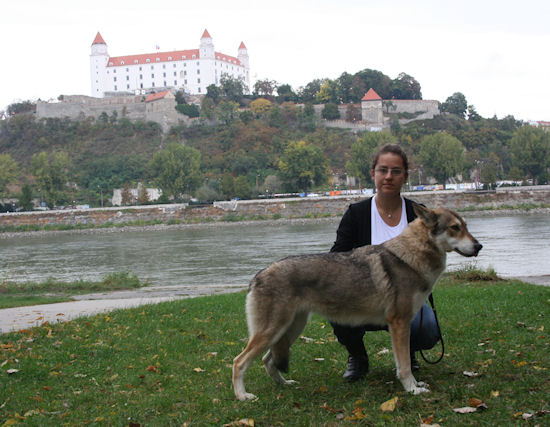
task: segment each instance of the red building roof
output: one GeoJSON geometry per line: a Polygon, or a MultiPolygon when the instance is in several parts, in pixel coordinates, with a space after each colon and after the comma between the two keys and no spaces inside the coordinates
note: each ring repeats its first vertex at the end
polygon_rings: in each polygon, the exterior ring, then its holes
{"type": "MultiPolygon", "coordinates": [[[[112,67],[124,66],[140,64],[151,64],[187,60],[200,59],[200,53],[199,49],[189,49],[191,50],[186,50],[166,52],[158,52],[146,54],[131,55],[115,57],[110,57],[107,66],[112,67]]],[[[216,60],[227,62],[236,65],[240,66],[242,65],[238,58],[218,52],[215,52],[215,56],[216,60]]]]}
{"type": "Polygon", "coordinates": [[[201,38],[201,39],[204,38],[212,38],[208,32],[207,29],[205,29],[201,38]]]}
{"type": "Polygon", "coordinates": [[[166,90],[161,92],[151,94],[146,97],[145,102],[149,102],[161,99],[163,99],[169,92],[170,91],[166,90]]]}
{"type": "Polygon", "coordinates": [[[378,95],[374,89],[370,88],[361,100],[362,101],[381,100],[383,99],[378,95]]]}
{"type": "Polygon", "coordinates": [[[97,44],[106,44],[102,37],[100,33],[98,32],[92,44],[92,45],[97,44]]]}
{"type": "Polygon", "coordinates": [[[245,42],[241,42],[240,47],[239,45],[239,49],[247,49],[244,43],[245,42]]]}

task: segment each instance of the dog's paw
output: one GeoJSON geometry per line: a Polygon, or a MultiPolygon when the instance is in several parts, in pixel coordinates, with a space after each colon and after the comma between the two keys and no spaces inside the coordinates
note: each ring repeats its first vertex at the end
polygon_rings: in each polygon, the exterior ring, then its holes
{"type": "MultiPolygon", "coordinates": [[[[414,387],[409,391],[415,395],[416,395],[423,393],[427,393],[431,391],[428,388],[419,386],[415,386],[417,387],[414,387]]],[[[420,382],[419,381],[418,385],[425,385],[424,383],[420,382]]]]}
{"type": "Polygon", "coordinates": [[[241,401],[257,400],[258,398],[257,396],[251,393],[246,392],[242,394],[237,396],[237,399],[241,401]]]}

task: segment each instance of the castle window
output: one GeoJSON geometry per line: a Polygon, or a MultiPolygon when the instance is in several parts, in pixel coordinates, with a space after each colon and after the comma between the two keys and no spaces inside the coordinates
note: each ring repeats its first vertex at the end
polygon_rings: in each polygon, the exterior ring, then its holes
{"type": "Polygon", "coordinates": [[[193,53],[192,58],[195,59],[196,57],[195,53],[194,55],[193,53]]]}
{"type": "Polygon", "coordinates": [[[163,64],[163,69],[167,68],[166,67],[166,64],[163,64]]]}
{"type": "Polygon", "coordinates": [[[148,59],[147,57],[146,62],[149,63],[150,61],[149,57],[148,59]]]}
{"type": "Polygon", "coordinates": [[[184,63],[184,67],[188,66],[187,65],[187,63],[184,63]]]}
{"type": "MultiPolygon", "coordinates": [[[[134,64],[138,64],[138,60],[134,60],[134,64]]],[[[141,67],[140,68],[141,70],[141,67]]]]}
{"type": "Polygon", "coordinates": [[[140,83],[140,88],[143,89],[143,83],[140,83]]]}
{"type": "Polygon", "coordinates": [[[157,57],[156,60],[156,62],[160,62],[160,58],[157,57]]]}
{"type": "Polygon", "coordinates": [[[139,70],[140,71],[142,71],[142,67],[140,65],[139,70]]]}
{"type": "Polygon", "coordinates": [[[202,88],[198,87],[198,93],[201,93],[201,89],[202,88]]]}
{"type": "Polygon", "coordinates": [[[115,84],[114,89],[116,91],[117,91],[117,87],[115,84]]]}
{"type": "Polygon", "coordinates": [[[200,78],[198,78],[197,81],[197,83],[201,84],[200,83],[200,78]]]}
{"type": "Polygon", "coordinates": [[[143,75],[141,73],[139,76],[140,79],[143,79],[143,75]]]}
{"type": "Polygon", "coordinates": [[[151,76],[151,78],[154,78],[154,73],[152,73],[151,76]]]}
{"type": "Polygon", "coordinates": [[[113,62],[109,62],[109,66],[113,66],[113,62]]]}
{"type": "Polygon", "coordinates": [[[168,58],[169,61],[172,61],[172,57],[170,55],[168,58]]]}
{"type": "Polygon", "coordinates": [[[177,72],[175,70],[173,73],[174,76],[177,76],[177,72]]]}
{"type": "Polygon", "coordinates": [[[117,81],[117,77],[115,75],[114,80],[115,83],[117,81]]]}
{"type": "Polygon", "coordinates": [[[127,89],[130,89],[130,85],[128,83],[127,85],[127,89]]]}
{"type": "Polygon", "coordinates": [[[121,65],[125,65],[125,62],[123,61],[121,61],[121,65]]]}
{"type": "Polygon", "coordinates": [[[164,83],[164,87],[168,86],[167,85],[165,80],[163,83],[164,83]]]}
{"type": "Polygon", "coordinates": [[[187,75],[187,71],[184,71],[184,75],[187,75]]]}
{"type": "Polygon", "coordinates": [[[163,77],[166,77],[166,72],[164,72],[163,75],[163,77]]]}
{"type": "Polygon", "coordinates": [[[126,68],[126,72],[129,72],[129,68],[126,68]]]}
{"type": "Polygon", "coordinates": [[[187,79],[185,79],[184,82],[185,85],[187,85],[187,79]]]}
{"type": "Polygon", "coordinates": [[[155,69],[154,68],[154,65],[151,65],[151,70],[155,69]]]}
{"type": "Polygon", "coordinates": [[[177,86],[177,80],[174,80],[174,86],[177,86]]]}
{"type": "Polygon", "coordinates": [[[155,83],[153,81],[152,83],[152,87],[155,87],[155,83]]]}
{"type": "Polygon", "coordinates": [[[200,74],[200,69],[197,69],[197,74],[200,74]]]}
{"type": "Polygon", "coordinates": [[[173,66],[173,68],[176,68],[176,63],[174,63],[173,66]]]}
{"type": "Polygon", "coordinates": [[[129,76],[126,76],[126,80],[129,81],[129,76]]]}
{"type": "Polygon", "coordinates": [[[197,63],[196,63],[198,67],[200,64],[200,62],[198,60],[197,63]]]}
{"type": "Polygon", "coordinates": [[[186,59],[186,56],[184,55],[183,54],[182,59],[186,59]]]}
{"type": "Polygon", "coordinates": [[[113,73],[116,73],[116,69],[115,70],[114,68],[113,73]]]}

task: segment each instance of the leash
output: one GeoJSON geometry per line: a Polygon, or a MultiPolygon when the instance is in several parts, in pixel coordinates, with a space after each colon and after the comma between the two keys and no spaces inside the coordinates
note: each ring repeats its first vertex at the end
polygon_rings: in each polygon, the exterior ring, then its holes
{"type": "MultiPolygon", "coordinates": [[[[443,337],[437,315],[437,312],[435,308],[433,296],[434,295],[430,294],[428,299],[432,308],[438,331],[439,335],[439,339],[441,342],[441,354],[439,358],[434,361],[428,360],[421,349],[419,351],[424,361],[429,364],[436,364],[440,362],[443,358],[445,349],[443,337]]],[[[423,309],[421,308],[419,327],[417,334],[419,337],[421,332],[422,327],[423,315],[423,309]]]]}

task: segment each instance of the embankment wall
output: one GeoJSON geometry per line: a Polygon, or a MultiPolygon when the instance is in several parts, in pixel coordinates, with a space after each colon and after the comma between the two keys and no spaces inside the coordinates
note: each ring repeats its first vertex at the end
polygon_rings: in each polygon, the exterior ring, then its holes
{"type": "MultiPolygon", "coordinates": [[[[0,214],[0,226],[51,225],[67,225],[92,224],[98,226],[110,223],[117,224],[159,220],[163,222],[178,221],[185,222],[219,220],[231,215],[242,216],[262,215],[270,218],[275,215],[285,218],[302,217],[312,214],[326,214],[341,216],[349,204],[364,199],[364,196],[337,196],[335,197],[319,197],[217,202],[212,205],[198,206],[189,206],[185,204],[143,206],[128,207],[102,208],[82,210],[72,210],[25,212],[0,214]]],[[[455,210],[489,208],[495,208],[508,205],[515,206],[522,204],[534,204],[538,205],[550,203],[550,185],[512,189],[500,189],[495,192],[468,192],[444,191],[402,193],[406,196],[429,207],[445,206],[455,210]]]]}

